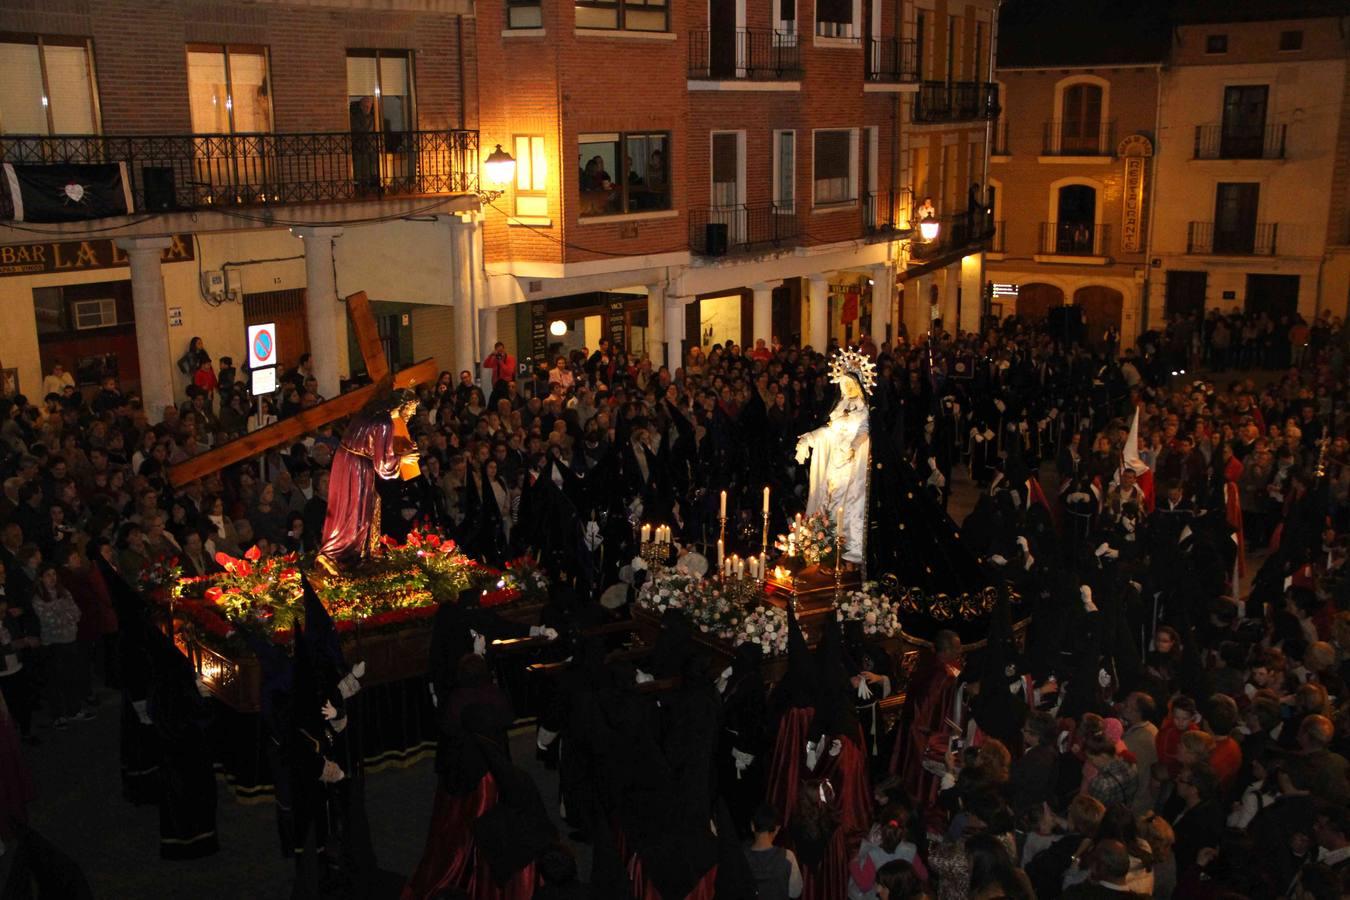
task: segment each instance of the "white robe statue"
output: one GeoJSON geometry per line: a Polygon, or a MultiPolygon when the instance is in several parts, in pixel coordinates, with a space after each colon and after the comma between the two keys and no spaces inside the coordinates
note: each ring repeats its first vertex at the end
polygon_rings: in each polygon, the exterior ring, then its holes
{"type": "Polygon", "coordinates": [[[832,411],[828,424],[799,436],[797,447],[797,462],[804,462],[810,452],[808,515],[823,511],[837,524],[843,508],[842,557],[845,562],[861,565],[864,559],[868,468],[870,456],[869,419],[868,407],[862,388],[853,376],[838,379],[842,396],[832,411]]]}

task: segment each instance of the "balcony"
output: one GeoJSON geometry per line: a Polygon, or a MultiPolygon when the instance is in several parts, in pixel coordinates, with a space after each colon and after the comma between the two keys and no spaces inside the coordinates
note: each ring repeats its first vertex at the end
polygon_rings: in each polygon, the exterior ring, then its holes
{"type": "Polygon", "coordinates": [[[928,261],[952,251],[963,250],[968,247],[989,241],[994,236],[994,222],[977,212],[973,217],[971,213],[948,214],[936,218],[940,230],[934,240],[924,240],[916,220],[910,243],[910,256],[917,261],[928,261]]]}
{"type": "Polygon", "coordinates": [[[972,82],[947,82],[925,81],[920,83],[920,89],[915,99],[913,121],[917,124],[929,124],[968,121],[983,118],[996,118],[999,112],[998,97],[998,86],[992,83],[972,82]]]}
{"type": "Polygon", "coordinates": [[[744,253],[758,250],[765,251],[794,242],[799,233],[797,216],[794,211],[772,204],[695,208],[690,210],[690,250],[697,256],[718,257],[733,253],[744,253]]]}
{"type": "Polygon", "coordinates": [[[869,235],[888,235],[897,230],[899,221],[899,211],[911,203],[909,189],[869,192],[863,195],[861,205],[863,231],[869,235]]]}
{"type": "Polygon", "coordinates": [[[744,29],[730,30],[705,30],[690,31],[688,79],[692,81],[795,81],[801,78],[802,71],[799,46],[795,34],[781,31],[744,29]]]}
{"type": "Polygon", "coordinates": [[[1244,227],[1216,230],[1214,222],[1189,222],[1187,236],[1187,253],[1197,255],[1273,256],[1277,254],[1278,223],[1249,223],[1244,227]]]}
{"type": "Polygon", "coordinates": [[[1197,126],[1195,130],[1194,160],[1230,160],[1253,159],[1282,160],[1286,158],[1286,125],[1268,125],[1262,129],[1242,130],[1226,129],[1221,125],[1211,125],[1197,126]]]}
{"type": "MultiPolygon", "coordinates": [[[[347,132],[269,134],[134,136],[0,136],[0,160],[18,164],[63,164],[126,163],[135,212],[187,211],[239,206],[262,206],[412,196],[471,193],[478,189],[478,132],[466,130],[355,134],[347,132]]],[[[0,219],[13,219],[13,204],[7,192],[0,196],[0,219]]]]}
{"type": "Polygon", "coordinates": [[[1099,157],[1109,157],[1115,154],[1115,121],[1081,122],[1066,120],[1051,120],[1044,122],[1042,156],[1099,157]]]}
{"type": "Polygon", "coordinates": [[[1107,257],[1109,250],[1110,225],[1105,224],[1042,222],[1040,226],[1039,254],[1049,256],[1095,258],[1107,257]]]}
{"type": "Polygon", "coordinates": [[[865,44],[866,56],[865,80],[871,83],[888,84],[915,83],[918,79],[916,45],[915,41],[892,38],[879,39],[868,37],[865,44]]]}

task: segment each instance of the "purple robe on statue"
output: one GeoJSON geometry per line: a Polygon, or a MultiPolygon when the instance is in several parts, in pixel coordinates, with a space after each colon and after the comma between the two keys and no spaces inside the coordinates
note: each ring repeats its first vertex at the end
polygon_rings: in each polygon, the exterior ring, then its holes
{"type": "Polygon", "coordinates": [[[396,422],[385,412],[360,417],[353,421],[345,432],[332,463],[327,501],[328,507],[319,554],[335,561],[362,555],[379,536],[379,503],[375,477],[388,480],[399,477],[402,458],[417,448],[408,436],[405,428],[396,428],[396,422]]]}

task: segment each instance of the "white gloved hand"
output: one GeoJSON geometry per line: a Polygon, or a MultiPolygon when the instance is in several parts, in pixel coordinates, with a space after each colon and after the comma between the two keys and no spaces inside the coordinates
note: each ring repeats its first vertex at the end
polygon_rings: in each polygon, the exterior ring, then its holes
{"type": "Polygon", "coordinates": [[[731,752],[735,765],[738,781],[742,774],[753,762],[755,758],[752,754],[745,753],[733,747],[731,752]]]}
{"type": "Polygon", "coordinates": [[[338,683],[338,689],[341,697],[345,700],[349,699],[361,690],[361,685],[358,677],[350,673],[338,683]]]}
{"type": "Polygon", "coordinates": [[[654,676],[641,670],[636,670],[635,683],[640,684],[648,683],[654,681],[654,676]]]}
{"type": "Polygon", "coordinates": [[[367,669],[365,661],[361,660],[354,664],[349,673],[356,678],[359,679],[363,678],[367,669]]]}
{"type": "Polygon", "coordinates": [[[473,653],[480,656],[485,656],[486,652],[487,644],[486,638],[482,635],[471,629],[470,632],[473,642],[473,653]]]}
{"type": "Polygon", "coordinates": [[[1098,609],[1093,602],[1092,595],[1092,589],[1087,585],[1080,586],[1080,594],[1085,610],[1090,613],[1098,612],[1098,609]]]}
{"type": "Polygon", "coordinates": [[[336,719],[338,714],[336,709],[331,701],[326,701],[321,708],[321,711],[325,720],[332,721],[336,719]]]}
{"type": "Polygon", "coordinates": [[[1027,572],[1031,570],[1035,562],[1035,558],[1029,553],[1027,553],[1025,559],[1024,568],[1027,572]]]}
{"type": "Polygon", "coordinates": [[[543,751],[547,750],[557,738],[559,733],[548,729],[540,725],[537,730],[536,743],[537,749],[543,751]]]}
{"type": "Polygon", "coordinates": [[[842,752],[842,744],[841,740],[836,738],[832,742],[829,748],[829,755],[832,757],[836,757],[842,752]]]}
{"type": "Polygon", "coordinates": [[[818,749],[816,743],[808,740],[806,747],[806,761],[808,769],[815,769],[818,759],[818,749]]]}
{"type": "Polygon", "coordinates": [[[1020,549],[1025,553],[1030,554],[1028,539],[1024,536],[1018,536],[1015,542],[1020,549]]]}
{"type": "Polygon", "coordinates": [[[990,556],[990,561],[996,565],[1003,566],[1007,564],[1007,559],[999,554],[995,554],[990,556]]]}
{"type": "Polygon", "coordinates": [[[857,688],[857,696],[859,700],[865,701],[871,699],[872,693],[866,678],[859,677],[857,688]]]}
{"type": "Polygon", "coordinates": [[[537,625],[529,627],[529,637],[543,637],[547,640],[555,640],[558,635],[557,631],[551,627],[537,625]]]}
{"type": "Polygon", "coordinates": [[[134,701],[132,705],[135,713],[139,721],[142,725],[152,725],[152,720],[148,712],[148,705],[146,700],[134,701]]]}

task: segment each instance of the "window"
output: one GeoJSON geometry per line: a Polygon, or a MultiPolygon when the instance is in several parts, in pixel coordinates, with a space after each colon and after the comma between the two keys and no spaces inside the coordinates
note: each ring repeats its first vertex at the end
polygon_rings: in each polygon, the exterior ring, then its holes
{"type": "Polygon", "coordinates": [[[984,22],[977,22],[975,28],[975,44],[974,48],[973,81],[980,82],[984,80],[981,68],[983,64],[985,49],[984,26],[984,22]]]}
{"type": "Polygon", "coordinates": [[[542,14],[540,0],[506,0],[506,23],[508,28],[515,29],[543,28],[542,14]]]}
{"type": "Polygon", "coordinates": [[[780,40],[786,45],[795,45],[795,36],[797,32],[796,23],[796,0],[777,0],[779,12],[778,19],[778,29],[781,33],[780,40]]]}
{"type": "Polygon", "coordinates": [[[958,16],[948,16],[947,43],[946,68],[945,77],[946,82],[950,84],[954,79],[955,73],[957,30],[958,16]]]}
{"type": "Polygon", "coordinates": [[[1279,43],[1279,51],[1298,51],[1303,49],[1303,30],[1289,30],[1280,32],[1279,43]]]}
{"type": "MultiPolygon", "coordinates": [[[[362,130],[396,134],[415,130],[413,104],[410,53],[405,50],[349,50],[347,58],[347,93],[353,133],[362,130]],[[357,126],[373,116],[373,127],[361,129],[357,126]],[[367,99],[371,100],[369,112],[362,111],[362,103],[367,99]]],[[[396,139],[387,139],[386,144],[392,148],[396,143],[396,139]]]]}
{"type": "Polygon", "coordinates": [[[1259,200],[1259,185],[1255,183],[1219,183],[1216,188],[1215,220],[1213,234],[1213,253],[1253,253],[1256,242],[1257,216],[1259,200]]]}
{"type": "Polygon", "coordinates": [[[664,32],[669,30],[667,0],[576,0],[576,28],[664,32]]]}
{"type": "Polygon", "coordinates": [[[814,136],[814,203],[818,206],[849,203],[855,201],[856,132],[850,129],[815,131],[814,136]]]}
{"type": "Polygon", "coordinates": [[[86,330],[111,326],[117,324],[117,308],[116,300],[112,298],[76,301],[71,306],[76,330],[86,330]]]}
{"type": "Polygon", "coordinates": [[[795,202],[795,131],[774,131],[773,181],[773,199],[777,211],[788,213],[794,212],[795,202]]]}
{"type": "Polygon", "coordinates": [[[1103,90],[1098,84],[1078,83],[1067,87],[1064,91],[1062,101],[1062,118],[1060,130],[1060,153],[1094,155],[1104,152],[1100,141],[1102,120],[1103,90]]]}
{"type": "Polygon", "coordinates": [[[0,98],[0,134],[93,134],[98,132],[97,105],[91,62],[90,43],[84,39],[42,36],[29,39],[8,37],[0,42],[0,83],[6,86],[0,98]]]}
{"type": "Polygon", "coordinates": [[[516,135],[514,139],[513,155],[516,160],[515,215],[519,217],[544,218],[548,217],[547,184],[547,163],[543,136],[516,135]]]}
{"type": "Polygon", "coordinates": [[[916,16],[915,37],[915,56],[917,67],[917,79],[922,81],[927,70],[925,53],[926,41],[926,30],[927,20],[924,12],[918,12],[916,16]]]}
{"type": "Polygon", "coordinates": [[[1211,34],[1206,37],[1205,50],[1205,54],[1223,54],[1227,52],[1228,46],[1227,34],[1211,34]]]}
{"type": "Polygon", "coordinates": [[[860,36],[858,4],[853,0],[816,0],[816,35],[822,37],[849,40],[857,40],[860,36]]]}
{"type": "Polygon", "coordinates": [[[266,48],[255,47],[202,45],[188,45],[189,96],[192,128],[195,134],[233,134],[264,133],[272,131],[272,121],[266,48]]]}
{"type": "Polygon", "coordinates": [[[1233,159],[1246,158],[1261,158],[1265,145],[1266,124],[1269,87],[1265,85],[1244,85],[1225,87],[1220,149],[1221,158],[1233,159]]]}
{"type": "Polygon", "coordinates": [[[580,215],[584,217],[670,209],[669,133],[656,133],[617,133],[583,134],[579,136],[580,215]]]}

